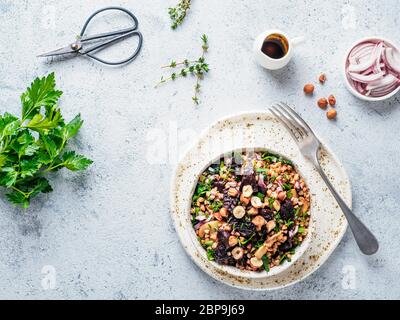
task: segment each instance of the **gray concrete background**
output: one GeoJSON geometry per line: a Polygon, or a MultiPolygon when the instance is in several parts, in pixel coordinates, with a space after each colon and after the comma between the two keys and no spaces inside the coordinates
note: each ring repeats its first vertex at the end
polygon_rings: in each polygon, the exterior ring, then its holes
{"type": "Polygon", "coordinates": [[[399,23],[400,1],[335,1],[193,0],[192,9],[183,26],[176,31],[170,30],[167,9],[177,0],[131,1],[22,1],[0,0],[0,111],[20,111],[19,95],[35,76],[55,71],[59,88],[65,92],[60,105],[67,120],[80,111],[85,123],[72,147],[94,159],[94,165],[85,173],[60,172],[51,177],[55,192],[39,197],[26,213],[14,208],[0,197],[0,298],[125,299],[149,298],[206,299],[278,299],[399,298],[399,192],[398,181],[399,133],[399,97],[383,103],[369,104],[356,99],[344,87],[341,72],[343,53],[359,37],[380,34],[400,44],[399,23]],[[149,156],[148,140],[154,130],[164,130],[165,143],[174,143],[172,128],[201,130],[222,116],[245,110],[264,110],[268,104],[282,99],[295,106],[344,163],[353,184],[354,210],[374,231],[382,244],[379,253],[370,258],[360,255],[349,231],[327,262],[309,278],[289,288],[272,292],[250,292],[231,288],[210,278],[196,267],[185,254],[178,240],[169,215],[169,182],[173,163],[151,163],[168,155],[162,147],[157,155],[149,156]],[[84,58],[50,63],[37,59],[35,55],[70,42],[89,14],[106,5],[122,5],[132,10],[138,16],[145,39],[143,50],[135,62],[122,68],[109,68],[84,58]],[[303,35],[307,38],[288,67],[278,72],[268,72],[257,66],[252,59],[252,42],[258,33],[270,27],[282,28],[292,36],[303,35]],[[191,102],[193,80],[182,80],[153,89],[161,74],[160,67],[173,59],[200,55],[200,37],[204,32],[210,37],[210,49],[207,58],[212,69],[203,83],[202,104],[196,107],[191,102]],[[304,97],[302,90],[304,83],[316,80],[320,72],[326,72],[328,79],[324,87],[317,86],[319,94],[336,94],[338,121],[329,122],[311,99],[304,97]],[[41,272],[54,269],[57,275],[54,289],[46,281],[50,276],[41,272]],[[355,271],[355,289],[343,286],[347,276],[355,271]]]}

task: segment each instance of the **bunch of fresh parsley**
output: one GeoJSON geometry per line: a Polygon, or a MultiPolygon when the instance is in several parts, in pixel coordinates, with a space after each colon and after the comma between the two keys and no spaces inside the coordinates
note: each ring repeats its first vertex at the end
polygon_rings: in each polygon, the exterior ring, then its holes
{"type": "Polygon", "coordinates": [[[72,171],[85,170],[93,161],[71,151],[64,151],[69,139],[76,135],[83,123],[78,113],[69,123],[64,122],[57,104],[62,92],[55,88],[54,72],[46,77],[36,78],[26,92],[21,95],[22,111],[21,119],[7,112],[0,116],[0,185],[10,190],[6,195],[9,201],[24,208],[29,207],[30,201],[41,192],[45,193],[53,190],[45,176],[47,172],[58,170],[64,167],[72,171]]]}

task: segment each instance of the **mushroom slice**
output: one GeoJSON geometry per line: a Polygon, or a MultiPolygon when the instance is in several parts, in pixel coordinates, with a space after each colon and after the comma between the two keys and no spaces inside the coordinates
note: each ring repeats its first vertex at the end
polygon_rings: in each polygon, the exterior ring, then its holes
{"type": "Polygon", "coordinates": [[[262,202],[260,198],[256,196],[252,196],[254,197],[251,197],[251,203],[253,207],[257,208],[261,208],[262,206],[262,202]]]}
{"type": "Polygon", "coordinates": [[[259,268],[263,266],[263,262],[262,259],[258,259],[257,257],[253,257],[250,259],[250,263],[252,267],[259,268]]]}
{"type": "Polygon", "coordinates": [[[253,193],[253,189],[251,185],[244,185],[242,191],[243,196],[246,197],[251,197],[252,193],[253,193]]]}
{"type": "Polygon", "coordinates": [[[235,217],[235,218],[239,219],[243,218],[243,217],[245,214],[245,208],[242,206],[236,206],[233,210],[233,214],[235,217]]]}
{"type": "Polygon", "coordinates": [[[235,260],[239,260],[243,257],[244,251],[241,247],[235,247],[232,251],[232,256],[235,260]]]}

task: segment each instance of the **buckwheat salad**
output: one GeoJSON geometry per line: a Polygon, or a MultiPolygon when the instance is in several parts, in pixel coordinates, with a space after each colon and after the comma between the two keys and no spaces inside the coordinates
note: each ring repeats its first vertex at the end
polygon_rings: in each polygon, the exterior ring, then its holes
{"type": "Polygon", "coordinates": [[[264,270],[268,272],[272,268],[281,264],[286,260],[290,261],[296,249],[304,240],[307,234],[310,218],[309,210],[310,204],[310,195],[309,190],[304,181],[296,170],[291,161],[269,152],[244,152],[222,157],[218,162],[209,166],[200,176],[192,198],[191,214],[193,227],[202,246],[206,251],[208,259],[224,265],[234,266],[243,270],[260,271],[264,270]]]}

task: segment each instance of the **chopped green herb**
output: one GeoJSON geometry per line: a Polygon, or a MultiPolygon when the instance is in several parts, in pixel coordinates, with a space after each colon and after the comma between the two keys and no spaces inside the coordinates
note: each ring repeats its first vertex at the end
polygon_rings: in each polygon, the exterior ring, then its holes
{"type": "Polygon", "coordinates": [[[286,195],[288,199],[291,199],[293,196],[292,191],[290,190],[288,191],[287,191],[286,195]]]}
{"type": "Polygon", "coordinates": [[[303,227],[299,227],[298,229],[298,233],[303,234],[305,232],[305,228],[303,227]]]}
{"type": "Polygon", "coordinates": [[[215,202],[211,203],[210,208],[214,211],[212,212],[216,212],[220,210],[220,209],[223,205],[224,204],[220,201],[213,201],[215,202]]]}
{"type": "Polygon", "coordinates": [[[215,258],[215,251],[211,249],[207,249],[207,257],[209,261],[213,261],[215,258]]]}
{"type": "Polygon", "coordinates": [[[266,168],[258,168],[257,167],[256,172],[266,172],[269,170],[266,168]]]}
{"type": "Polygon", "coordinates": [[[293,186],[292,185],[288,183],[286,183],[282,184],[282,186],[283,190],[287,191],[293,189],[293,186]]]}
{"type": "Polygon", "coordinates": [[[212,246],[214,242],[210,240],[208,242],[207,240],[204,244],[205,248],[206,247],[212,246]]]}
{"type": "Polygon", "coordinates": [[[269,207],[272,209],[273,208],[273,204],[275,201],[275,199],[271,197],[268,198],[269,207]]]}
{"type": "Polygon", "coordinates": [[[271,162],[273,163],[280,162],[283,164],[292,165],[292,163],[291,161],[284,158],[275,154],[267,152],[264,152],[262,155],[262,160],[271,162]]]}
{"type": "Polygon", "coordinates": [[[264,202],[265,195],[263,193],[259,192],[258,192],[256,196],[260,198],[262,202],[263,200],[264,202]]]}
{"type": "Polygon", "coordinates": [[[270,263],[268,258],[267,255],[265,255],[262,257],[263,265],[263,266],[266,272],[269,272],[270,270],[270,265],[269,265],[270,263]]]}

